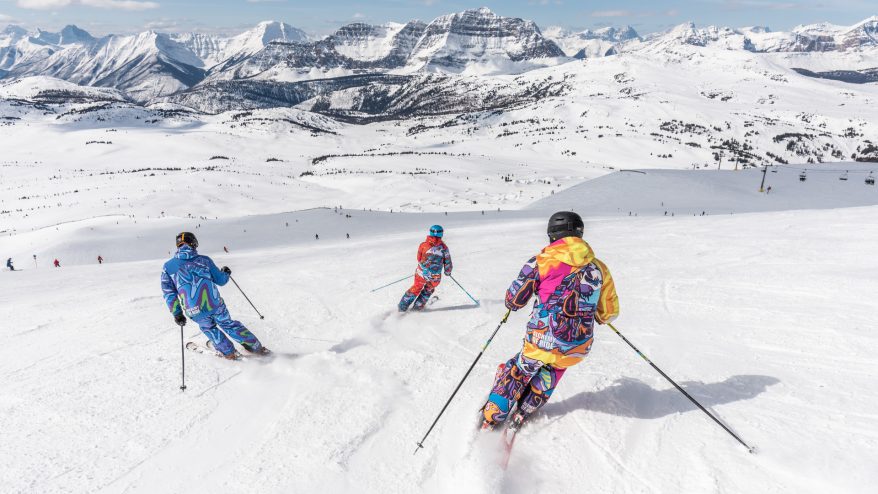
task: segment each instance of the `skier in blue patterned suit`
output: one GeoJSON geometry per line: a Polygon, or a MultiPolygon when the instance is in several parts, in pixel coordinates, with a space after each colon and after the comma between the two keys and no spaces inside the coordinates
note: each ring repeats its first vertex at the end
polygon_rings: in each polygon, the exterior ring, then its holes
{"type": "Polygon", "coordinates": [[[452,272],[453,267],[449,250],[446,244],[442,240],[444,233],[443,227],[439,225],[433,225],[427,238],[419,247],[417,256],[418,266],[415,273],[414,285],[405,292],[398,305],[399,312],[406,312],[411,305],[413,310],[422,310],[441,280],[441,274],[444,270],[445,275],[450,276],[452,272]]]}
{"type": "Polygon", "coordinates": [[[198,241],[193,233],[183,232],[176,237],[177,252],[174,257],[164,264],[161,279],[161,283],[165,301],[179,326],[186,325],[186,315],[199,325],[200,329],[209,339],[213,347],[229,359],[236,359],[240,356],[226,334],[234,339],[250,353],[265,354],[269,352],[252,333],[241,323],[232,319],[221,296],[217,287],[225,285],[230,279],[231,271],[228,267],[218,268],[210,257],[197,254],[198,241]]]}

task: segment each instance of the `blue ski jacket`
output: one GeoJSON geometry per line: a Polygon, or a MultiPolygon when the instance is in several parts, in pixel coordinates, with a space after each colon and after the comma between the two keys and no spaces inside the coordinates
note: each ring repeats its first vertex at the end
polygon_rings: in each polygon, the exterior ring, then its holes
{"type": "Polygon", "coordinates": [[[174,257],[164,264],[161,280],[162,289],[165,301],[170,311],[176,315],[184,312],[191,318],[195,318],[200,315],[213,313],[224,305],[217,286],[224,286],[228,281],[230,276],[221,271],[209,257],[198,254],[196,250],[187,245],[183,245],[178,250],[174,257]]]}

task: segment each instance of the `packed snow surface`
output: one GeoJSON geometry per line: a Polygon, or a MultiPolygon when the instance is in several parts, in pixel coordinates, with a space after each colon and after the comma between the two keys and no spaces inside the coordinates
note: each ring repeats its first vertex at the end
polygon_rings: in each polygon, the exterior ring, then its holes
{"type": "MultiPolygon", "coordinates": [[[[870,391],[878,375],[878,362],[872,356],[878,337],[872,331],[878,268],[869,261],[878,247],[877,207],[697,215],[705,197],[669,189],[687,213],[665,218],[642,187],[624,171],[554,196],[586,215],[586,238],[616,278],[623,311],[616,325],[632,342],[759,451],[751,455],[657,374],[606,327],[596,329],[596,345],[587,360],[569,371],[549,403],[519,436],[507,472],[497,467],[498,436],[476,433],[476,413],[484,401],[498,363],[518,352],[527,318],[526,310],[510,317],[426,443],[413,457],[416,444],[505,312],[503,293],[523,263],[545,245],[545,220],[556,204],[519,211],[403,214],[332,208],[217,219],[98,217],[0,237],[0,254],[13,257],[20,271],[0,273],[0,336],[10,344],[0,367],[2,492],[869,492],[878,480],[878,415],[870,391]],[[261,321],[232,284],[222,288],[232,315],[247,324],[276,355],[261,361],[230,362],[186,351],[186,392],[180,392],[180,334],[163,304],[157,280],[173,238],[183,228],[197,232],[203,252],[232,267],[234,277],[265,316],[261,321]],[[432,223],[443,223],[455,266],[454,277],[482,302],[476,307],[448,278],[428,311],[401,316],[394,311],[405,282],[370,294],[371,289],[412,273],[417,244],[432,223]],[[627,180],[642,215],[634,218],[615,210],[589,214],[589,195],[601,191],[601,180],[627,180]],[[61,269],[49,267],[53,258],[61,259],[61,269]]],[[[699,178],[722,172],[679,172],[683,192],[699,178]]],[[[738,186],[701,178],[725,196],[738,186]]],[[[836,177],[822,185],[848,195],[836,177]]],[[[653,175],[671,185],[677,172],[653,175]]],[[[198,335],[194,324],[185,326],[185,337],[198,335]]],[[[795,180],[777,189],[809,185],[795,180]]]]}

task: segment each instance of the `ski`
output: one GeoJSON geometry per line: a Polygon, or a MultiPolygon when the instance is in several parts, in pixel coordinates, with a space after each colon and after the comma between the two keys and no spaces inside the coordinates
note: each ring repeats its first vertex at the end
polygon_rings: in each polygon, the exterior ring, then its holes
{"type": "MultiPolygon", "coordinates": [[[[185,348],[196,353],[213,355],[225,359],[225,357],[222,353],[216,350],[212,345],[210,341],[201,342],[197,340],[191,340],[186,343],[185,348]]],[[[236,347],[236,359],[226,359],[227,360],[246,360],[251,357],[256,358],[273,356],[273,352],[264,347],[264,353],[252,352],[246,349],[238,351],[236,347]]]]}
{"type": "Polygon", "coordinates": [[[405,311],[399,311],[399,314],[402,315],[410,313],[417,313],[430,312],[426,309],[439,300],[439,296],[432,296],[425,304],[421,309],[417,309],[411,308],[405,311]]]}
{"type": "Polygon", "coordinates": [[[524,424],[525,418],[522,414],[516,413],[509,421],[502,433],[502,440],[504,448],[501,460],[500,465],[503,470],[506,470],[509,462],[517,434],[524,424]]]}
{"type": "Polygon", "coordinates": [[[225,360],[233,360],[240,361],[248,359],[239,352],[236,351],[236,359],[226,359],[225,355],[211,347],[208,342],[203,344],[201,344],[195,341],[188,341],[185,345],[185,349],[201,354],[212,355],[225,360]]]}

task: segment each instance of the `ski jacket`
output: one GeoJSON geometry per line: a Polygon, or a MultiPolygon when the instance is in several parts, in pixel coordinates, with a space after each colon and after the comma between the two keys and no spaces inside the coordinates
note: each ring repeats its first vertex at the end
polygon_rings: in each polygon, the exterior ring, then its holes
{"type": "Polygon", "coordinates": [[[451,275],[453,267],[449,250],[446,244],[438,237],[428,236],[424,242],[420,244],[417,257],[418,263],[418,267],[416,273],[426,280],[431,281],[440,281],[443,268],[445,275],[451,275]]]}
{"type": "Polygon", "coordinates": [[[528,356],[559,368],[565,368],[578,362],[587,355],[592,342],[594,322],[604,324],[612,321],[619,314],[619,303],[613,280],[607,266],[595,257],[589,245],[579,237],[566,237],[551,244],[525,264],[518,277],[508,289],[505,300],[508,309],[517,310],[525,306],[532,296],[536,294],[525,340],[524,354],[528,356]]]}
{"type": "Polygon", "coordinates": [[[223,286],[228,282],[230,276],[221,271],[209,257],[198,254],[196,250],[187,245],[183,245],[178,250],[174,257],[165,263],[163,269],[161,277],[161,285],[165,301],[170,311],[175,315],[185,312],[191,318],[204,314],[211,314],[224,304],[216,285],[223,286]]]}
{"type": "Polygon", "coordinates": [[[12,268],[13,266],[12,260],[10,257],[7,261],[6,265],[8,268],[12,268]]]}

